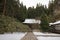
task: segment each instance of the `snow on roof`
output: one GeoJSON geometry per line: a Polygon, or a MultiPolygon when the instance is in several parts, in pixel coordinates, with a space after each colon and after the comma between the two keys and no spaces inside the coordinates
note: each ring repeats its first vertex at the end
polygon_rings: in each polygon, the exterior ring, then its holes
{"type": "Polygon", "coordinates": [[[57,21],[53,23],[49,23],[49,26],[53,25],[60,24],[60,21],[57,21]]]}
{"type": "Polygon", "coordinates": [[[57,21],[53,24],[60,24],[60,21],[57,21]]]}
{"type": "Polygon", "coordinates": [[[36,23],[40,24],[42,22],[40,20],[32,19],[24,19],[26,20],[22,23],[32,24],[36,23]]]}
{"type": "MultiPolygon", "coordinates": [[[[41,20],[31,19],[24,19],[26,20],[22,23],[31,24],[37,23],[40,24],[41,22],[41,20]]],[[[58,21],[57,21],[53,23],[49,23],[49,26],[53,25],[60,24],[60,20],[58,21]]]]}
{"type": "Polygon", "coordinates": [[[49,23],[49,26],[54,25],[54,23],[49,23]]]}

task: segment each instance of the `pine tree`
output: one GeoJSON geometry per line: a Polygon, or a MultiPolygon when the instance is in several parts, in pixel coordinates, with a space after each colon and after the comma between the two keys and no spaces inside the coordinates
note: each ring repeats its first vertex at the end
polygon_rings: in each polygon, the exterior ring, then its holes
{"type": "Polygon", "coordinates": [[[40,27],[41,25],[40,29],[44,32],[48,32],[50,30],[49,27],[49,22],[46,14],[43,14],[41,17],[41,22],[40,27]]]}

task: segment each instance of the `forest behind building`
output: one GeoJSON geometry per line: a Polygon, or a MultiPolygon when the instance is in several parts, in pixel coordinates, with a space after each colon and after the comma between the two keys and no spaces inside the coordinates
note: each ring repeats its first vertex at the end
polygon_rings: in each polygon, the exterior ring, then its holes
{"type": "Polygon", "coordinates": [[[32,7],[29,7],[27,10],[27,7],[22,4],[24,3],[20,3],[19,0],[0,0],[0,33],[9,32],[14,32],[18,31],[19,32],[24,31],[22,32],[29,31],[31,29],[28,27],[29,26],[22,23],[25,19],[29,18],[27,19],[40,19],[42,21],[41,26],[41,28],[44,28],[49,30],[48,25],[50,24],[47,24],[51,22],[55,22],[55,21],[60,19],[60,17],[59,19],[60,16],[59,16],[60,14],[59,15],[53,15],[56,13],[54,13],[54,9],[57,4],[57,0],[52,1],[54,0],[50,1],[49,2],[48,9],[46,5],[44,5],[40,4],[40,3],[36,5],[36,8],[32,7]],[[46,23],[46,24],[45,25],[45,23],[46,23]]]}

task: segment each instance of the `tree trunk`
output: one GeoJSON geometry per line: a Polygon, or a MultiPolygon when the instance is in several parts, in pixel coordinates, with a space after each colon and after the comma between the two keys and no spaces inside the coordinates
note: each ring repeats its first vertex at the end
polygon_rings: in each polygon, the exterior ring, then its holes
{"type": "Polygon", "coordinates": [[[6,0],[4,2],[3,14],[2,13],[3,17],[6,12],[6,0]]]}

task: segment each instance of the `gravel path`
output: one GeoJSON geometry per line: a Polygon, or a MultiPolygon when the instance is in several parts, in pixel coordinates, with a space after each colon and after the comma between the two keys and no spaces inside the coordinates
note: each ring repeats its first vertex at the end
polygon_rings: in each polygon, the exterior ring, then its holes
{"type": "Polygon", "coordinates": [[[20,40],[37,40],[36,36],[32,33],[34,32],[29,32],[20,40]]]}

